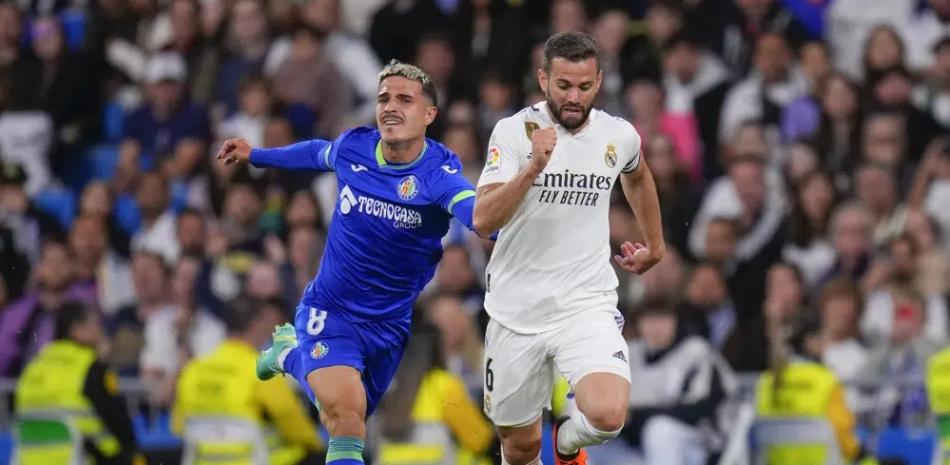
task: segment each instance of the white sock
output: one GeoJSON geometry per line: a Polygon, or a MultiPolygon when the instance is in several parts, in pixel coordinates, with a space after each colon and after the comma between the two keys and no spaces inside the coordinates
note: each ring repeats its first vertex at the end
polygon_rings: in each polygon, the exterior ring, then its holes
{"type": "MultiPolygon", "coordinates": [[[[542,463],[540,453],[539,456],[535,459],[532,461],[524,465],[543,465],[542,463]]],[[[501,464],[504,465],[512,465],[505,459],[503,451],[501,454],[501,464]]]]}
{"type": "Polygon", "coordinates": [[[289,354],[293,349],[293,347],[287,348],[278,355],[277,360],[278,367],[280,370],[285,372],[284,366],[284,362],[289,354]]]}
{"type": "Polygon", "coordinates": [[[560,426],[557,433],[557,450],[561,455],[568,456],[574,455],[581,448],[593,445],[600,445],[617,436],[620,432],[620,430],[609,432],[599,430],[592,426],[584,414],[578,410],[575,410],[568,421],[560,426]]]}

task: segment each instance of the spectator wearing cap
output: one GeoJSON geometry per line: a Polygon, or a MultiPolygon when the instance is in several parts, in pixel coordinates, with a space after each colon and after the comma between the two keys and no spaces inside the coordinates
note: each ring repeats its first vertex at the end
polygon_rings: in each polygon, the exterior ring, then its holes
{"type": "MultiPolygon", "coordinates": [[[[0,224],[9,229],[13,235],[12,243],[18,253],[26,257],[30,263],[34,262],[38,259],[42,240],[46,238],[62,238],[64,233],[62,225],[53,217],[39,209],[28,197],[25,187],[27,181],[26,174],[19,165],[11,164],[0,164],[0,224]]],[[[27,273],[25,269],[20,275],[25,278],[27,273]]]]}
{"type": "Polygon", "coordinates": [[[209,136],[207,116],[203,108],[189,102],[185,89],[187,74],[184,61],[180,55],[166,52],[155,55],[147,62],[144,77],[144,87],[147,103],[127,116],[123,125],[124,137],[121,147],[121,159],[132,166],[138,166],[131,161],[138,160],[140,155],[164,157],[172,153],[177,144],[184,139],[196,139],[205,142],[209,136]]]}
{"type": "Polygon", "coordinates": [[[43,245],[38,263],[32,270],[32,279],[33,287],[21,298],[11,303],[0,312],[0,376],[9,377],[17,377],[25,365],[39,350],[42,346],[53,338],[54,321],[58,308],[70,299],[94,304],[96,298],[94,290],[75,281],[75,275],[71,263],[73,256],[65,244],[48,240],[43,245]]]}

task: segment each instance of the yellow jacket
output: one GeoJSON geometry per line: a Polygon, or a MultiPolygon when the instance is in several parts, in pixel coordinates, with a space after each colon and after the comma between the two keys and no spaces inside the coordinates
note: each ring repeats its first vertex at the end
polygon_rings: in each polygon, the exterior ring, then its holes
{"type": "Polygon", "coordinates": [[[228,416],[255,421],[265,425],[265,420],[276,429],[276,443],[270,449],[272,462],[276,465],[292,464],[300,460],[308,451],[317,452],[324,449],[314,424],[306,414],[307,408],[300,400],[287,379],[279,377],[266,381],[258,380],[255,373],[255,364],[258,353],[250,345],[235,339],[228,339],[209,355],[191,361],[184,367],[178,381],[176,400],[172,412],[172,429],[180,435],[188,418],[194,416],[228,416]]]}
{"type": "Polygon", "coordinates": [[[386,465],[413,464],[427,463],[436,464],[448,463],[462,465],[486,463],[483,455],[494,439],[494,431],[480,409],[469,396],[461,379],[445,370],[434,368],[427,373],[420,385],[411,414],[415,424],[415,430],[408,441],[384,443],[380,448],[379,463],[386,465]]]}
{"type": "MultiPolygon", "coordinates": [[[[832,372],[821,364],[807,361],[796,361],[791,363],[782,371],[778,389],[774,387],[775,379],[770,371],[760,377],[757,385],[756,406],[757,415],[761,417],[777,416],[790,417],[813,417],[827,419],[835,431],[838,444],[844,458],[849,461],[855,460],[860,451],[860,444],[854,432],[855,420],[845,401],[845,393],[840,383],[832,372]]],[[[797,448],[796,455],[801,455],[801,448],[797,448]]]]}
{"type": "Polygon", "coordinates": [[[926,380],[929,402],[937,423],[940,444],[944,458],[942,463],[950,465],[950,348],[946,348],[931,357],[928,363],[926,380]]]}

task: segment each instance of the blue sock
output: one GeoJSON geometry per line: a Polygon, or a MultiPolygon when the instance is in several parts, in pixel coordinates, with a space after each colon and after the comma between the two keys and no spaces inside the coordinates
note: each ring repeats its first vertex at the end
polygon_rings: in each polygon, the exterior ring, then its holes
{"type": "Polygon", "coordinates": [[[283,362],[283,371],[293,376],[304,390],[311,401],[319,410],[319,405],[314,394],[308,384],[306,377],[309,373],[305,372],[304,364],[301,358],[303,355],[299,347],[294,347],[289,352],[283,362]]]}
{"type": "Polygon", "coordinates": [[[364,446],[364,441],[356,437],[340,436],[340,437],[330,437],[326,458],[326,465],[363,465],[362,453],[364,446]]]}

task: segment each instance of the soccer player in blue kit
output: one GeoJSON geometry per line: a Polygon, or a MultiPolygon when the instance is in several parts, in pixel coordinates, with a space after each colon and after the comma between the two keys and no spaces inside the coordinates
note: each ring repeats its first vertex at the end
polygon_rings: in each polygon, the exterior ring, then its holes
{"type": "Polygon", "coordinates": [[[462,165],[454,154],[439,143],[425,137],[426,128],[436,117],[436,92],[430,77],[417,67],[393,61],[380,73],[376,110],[377,128],[361,127],[349,130],[333,141],[311,140],[280,148],[254,149],[243,139],[226,140],[216,156],[226,164],[245,162],[257,167],[336,171],[339,195],[319,273],[307,287],[296,310],[295,325],[284,324],[275,330],[272,347],[261,353],[256,370],[262,380],[284,372],[296,377],[320,410],[330,436],[327,465],[361,465],[367,415],[371,415],[395,373],[408,338],[413,303],[434,272],[442,253],[441,241],[453,216],[471,229],[475,190],[462,175],[462,165]]]}

